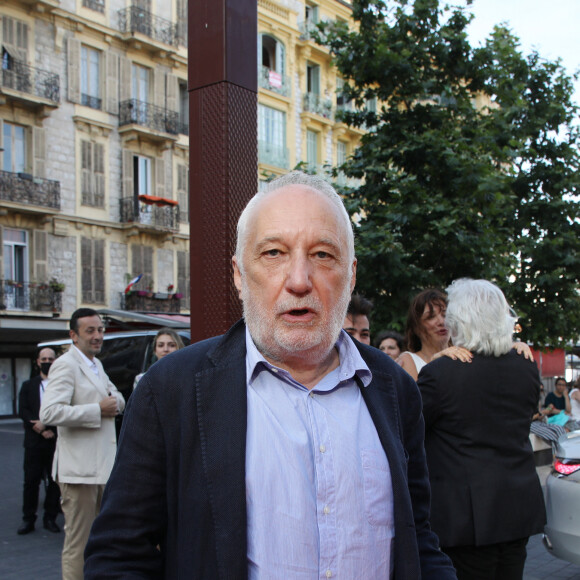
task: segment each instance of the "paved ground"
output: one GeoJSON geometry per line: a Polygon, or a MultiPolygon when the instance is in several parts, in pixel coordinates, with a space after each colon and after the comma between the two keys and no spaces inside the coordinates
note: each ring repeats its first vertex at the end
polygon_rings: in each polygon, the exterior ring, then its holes
{"type": "MultiPolygon", "coordinates": [[[[63,533],[57,534],[50,533],[43,529],[41,523],[34,532],[25,536],[17,536],[16,531],[21,522],[23,438],[23,430],[19,420],[0,420],[0,463],[2,467],[2,476],[0,482],[0,580],[61,580],[60,554],[62,549],[63,533]]],[[[528,547],[528,556],[523,580],[580,580],[580,567],[551,556],[542,545],[541,534],[531,538],[528,547]]],[[[549,470],[541,467],[539,474],[543,484],[549,470]]],[[[62,516],[59,516],[58,523],[62,527],[62,516]]]]}

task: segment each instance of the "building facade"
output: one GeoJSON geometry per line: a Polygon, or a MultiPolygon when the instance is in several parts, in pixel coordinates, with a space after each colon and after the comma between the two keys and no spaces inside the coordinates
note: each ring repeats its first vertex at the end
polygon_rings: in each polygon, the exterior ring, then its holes
{"type": "MultiPolygon", "coordinates": [[[[187,48],[187,0],[7,0],[0,6],[2,61],[0,77],[0,377],[0,417],[15,414],[18,388],[29,375],[31,356],[38,341],[66,334],[69,315],[80,306],[151,312],[189,312],[189,218],[187,48]],[[128,295],[123,290],[138,274],[141,278],[128,295]]],[[[350,3],[339,0],[258,0],[258,183],[303,163],[316,170],[343,162],[357,145],[361,132],[335,121],[336,110],[347,105],[340,96],[341,81],[332,66],[328,51],[311,40],[312,26],[321,19],[350,19],[350,3]]]]}

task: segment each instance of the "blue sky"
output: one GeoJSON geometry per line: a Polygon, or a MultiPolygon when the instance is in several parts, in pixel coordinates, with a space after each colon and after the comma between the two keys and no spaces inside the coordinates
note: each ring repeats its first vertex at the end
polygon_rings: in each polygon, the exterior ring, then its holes
{"type": "MultiPolygon", "coordinates": [[[[480,44],[489,34],[495,24],[506,22],[516,36],[520,37],[522,52],[527,55],[535,48],[541,56],[550,60],[561,58],[565,67],[570,75],[580,68],[580,0],[552,0],[547,2],[543,0],[474,0],[471,9],[475,17],[468,30],[474,46],[480,44]]],[[[576,84],[576,102],[580,104],[580,80],[576,84]]]]}

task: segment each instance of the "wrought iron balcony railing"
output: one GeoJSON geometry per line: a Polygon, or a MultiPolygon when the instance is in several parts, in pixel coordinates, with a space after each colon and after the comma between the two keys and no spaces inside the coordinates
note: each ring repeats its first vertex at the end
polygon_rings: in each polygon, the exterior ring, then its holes
{"type": "Polygon", "coordinates": [[[150,103],[134,99],[130,99],[120,102],[119,122],[119,126],[131,124],[136,124],[150,129],[167,133],[174,135],[178,135],[179,125],[179,114],[162,107],[159,107],[150,103]]]}
{"type": "Polygon", "coordinates": [[[56,181],[38,178],[28,174],[0,171],[0,200],[60,210],[60,182],[56,181]]]}
{"type": "Polygon", "coordinates": [[[189,136],[189,122],[187,122],[179,121],[177,130],[178,134],[189,136]]]}
{"type": "Polygon", "coordinates": [[[290,96],[290,84],[287,76],[276,72],[265,66],[261,66],[259,69],[259,73],[258,82],[260,87],[280,94],[284,96],[290,96]]]}
{"type": "Polygon", "coordinates": [[[139,224],[164,231],[178,231],[180,215],[179,205],[161,206],[141,201],[132,197],[121,199],[121,223],[134,223],[139,224]]]}
{"type": "Polygon", "coordinates": [[[130,311],[150,312],[159,313],[179,313],[181,310],[181,303],[182,299],[173,294],[145,292],[143,291],[134,291],[127,294],[121,293],[121,306],[123,310],[130,311]]]}
{"type": "Polygon", "coordinates": [[[258,140],[258,158],[260,163],[271,165],[282,168],[287,169],[289,168],[289,153],[288,148],[278,145],[273,144],[263,140],[258,140]]]}
{"type": "Polygon", "coordinates": [[[55,312],[62,312],[62,292],[54,290],[49,283],[21,282],[10,280],[0,280],[0,310],[40,311],[55,312]]]}
{"type": "Polygon", "coordinates": [[[94,11],[104,13],[104,0],[83,0],[82,5],[94,11]]]}
{"type": "Polygon", "coordinates": [[[119,10],[118,14],[119,20],[119,28],[121,32],[125,32],[140,33],[154,40],[173,46],[178,46],[180,38],[177,31],[177,26],[170,21],[155,15],[148,11],[136,6],[131,7],[119,10]]]}
{"type": "Polygon", "coordinates": [[[59,75],[40,69],[31,66],[21,61],[14,59],[9,59],[3,62],[3,66],[0,77],[2,87],[25,93],[49,100],[55,103],[59,103],[60,99],[60,86],[59,75]]]}
{"type": "Polygon", "coordinates": [[[82,105],[90,107],[94,109],[101,110],[102,106],[102,98],[82,93],[81,96],[81,103],[82,105]]]}
{"type": "Polygon", "coordinates": [[[332,119],[332,101],[328,98],[322,97],[318,94],[309,92],[304,94],[303,105],[304,111],[316,114],[329,119],[332,119]]]}

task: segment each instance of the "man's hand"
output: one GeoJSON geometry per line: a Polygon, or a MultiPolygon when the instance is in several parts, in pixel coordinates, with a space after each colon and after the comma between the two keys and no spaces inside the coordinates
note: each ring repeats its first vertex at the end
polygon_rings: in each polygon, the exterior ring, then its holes
{"type": "Polygon", "coordinates": [[[30,422],[34,431],[39,434],[42,434],[46,428],[44,424],[39,420],[31,420],[30,422]]]}
{"type": "Polygon", "coordinates": [[[55,434],[52,430],[48,429],[46,429],[40,434],[46,439],[51,439],[55,438],[55,434]]]}
{"type": "Polygon", "coordinates": [[[115,417],[118,413],[118,406],[116,398],[113,396],[108,396],[100,401],[101,415],[103,417],[115,417]]]}

